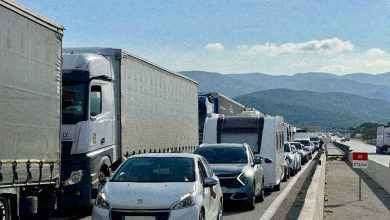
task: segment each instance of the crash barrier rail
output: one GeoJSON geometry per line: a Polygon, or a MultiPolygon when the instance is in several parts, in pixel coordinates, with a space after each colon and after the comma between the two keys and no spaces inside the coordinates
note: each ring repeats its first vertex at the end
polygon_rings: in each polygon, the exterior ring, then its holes
{"type": "Polygon", "coordinates": [[[313,176],[312,181],[308,189],[303,207],[299,215],[298,219],[307,220],[311,220],[316,219],[320,220],[323,219],[324,207],[325,181],[326,159],[326,155],[322,154],[319,158],[318,165],[313,176]]]}
{"type": "MultiPolygon", "coordinates": [[[[383,188],[389,193],[390,193],[390,168],[370,159],[368,161],[368,168],[360,170],[363,172],[371,178],[379,185],[383,188]]],[[[343,149],[348,149],[348,153],[347,155],[350,163],[352,163],[352,154],[349,154],[349,146],[336,142],[335,141],[335,146],[339,148],[339,149],[343,151],[343,149]]]]}

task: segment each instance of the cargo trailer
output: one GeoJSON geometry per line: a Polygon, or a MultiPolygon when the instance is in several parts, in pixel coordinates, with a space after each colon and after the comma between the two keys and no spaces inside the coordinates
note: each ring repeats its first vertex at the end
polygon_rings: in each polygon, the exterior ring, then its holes
{"type": "Polygon", "coordinates": [[[0,0],[0,218],[5,220],[16,219],[20,216],[26,216],[37,214],[43,219],[50,218],[50,213],[55,209],[57,192],[60,174],[60,143],[61,75],[63,26],[56,24],[18,4],[13,1],[0,0]]]}

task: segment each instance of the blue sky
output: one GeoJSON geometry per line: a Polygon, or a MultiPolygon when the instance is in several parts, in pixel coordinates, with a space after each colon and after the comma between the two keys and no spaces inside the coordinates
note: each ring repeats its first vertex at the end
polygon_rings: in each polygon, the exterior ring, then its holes
{"type": "Polygon", "coordinates": [[[367,1],[363,0],[339,0],[335,1],[313,0],[165,0],[120,1],[116,0],[105,1],[95,0],[48,0],[42,1],[20,0],[18,2],[46,17],[65,26],[64,47],[98,46],[103,47],[119,47],[166,67],[177,71],[188,70],[200,70],[232,73],[261,72],[271,74],[291,74],[299,72],[320,71],[341,74],[356,72],[381,73],[390,71],[390,3],[386,0],[367,1]]]}

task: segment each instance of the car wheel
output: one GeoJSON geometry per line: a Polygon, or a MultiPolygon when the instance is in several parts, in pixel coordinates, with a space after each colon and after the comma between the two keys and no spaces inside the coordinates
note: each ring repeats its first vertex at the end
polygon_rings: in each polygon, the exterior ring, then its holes
{"type": "Polygon", "coordinates": [[[257,198],[256,197],[257,202],[263,202],[264,200],[264,183],[263,181],[262,187],[260,193],[257,198]]]}
{"type": "Polygon", "coordinates": [[[205,216],[204,211],[202,208],[201,211],[200,211],[198,220],[205,220],[205,216]]]}
{"type": "Polygon", "coordinates": [[[280,183],[276,185],[274,185],[273,190],[276,191],[280,191],[280,183]]]}
{"type": "Polygon", "coordinates": [[[253,210],[255,208],[256,202],[255,189],[255,185],[253,185],[252,194],[252,195],[246,202],[246,209],[249,210],[253,210]]]}
{"type": "Polygon", "coordinates": [[[10,220],[11,218],[11,211],[10,206],[7,199],[3,197],[0,196],[0,220],[10,220]]]}
{"type": "Polygon", "coordinates": [[[223,206],[222,197],[220,200],[218,215],[217,219],[220,220],[222,220],[223,216],[223,206]]]}
{"type": "Polygon", "coordinates": [[[287,172],[285,168],[284,170],[285,170],[283,179],[281,180],[284,182],[286,182],[287,181],[289,177],[288,176],[288,170],[287,172]]]}
{"type": "Polygon", "coordinates": [[[290,170],[290,176],[295,176],[295,170],[290,170]]]}

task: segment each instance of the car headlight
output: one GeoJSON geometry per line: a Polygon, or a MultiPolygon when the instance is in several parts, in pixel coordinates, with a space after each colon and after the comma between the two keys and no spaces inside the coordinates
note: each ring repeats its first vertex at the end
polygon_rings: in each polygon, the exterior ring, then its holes
{"type": "Polygon", "coordinates": [[[246,174],[245,172],[244,172],[240,174],[237,178],[238,181],[244,186],[246,185],[249,179],[249,178],[246,174]]]}
{"type": "Polygon", "coordinates": [[[196,198],[193,191],[193,193],[189,193],[181,197],[181,199],[173,204],[171,207],[171,209],[176,210],[176,209],[180,209],[190,207],[196,204],[196,198]]]}
{"type": "Polygon", "coordinates": [[[100,192],[97,197],[95,201],[95,205],[101,208],[108,209],[109,209],[109,202],[108,204],[106,196],[104,192],[100,192]]]}
{"type": "Polygon", "coordinates": [[[65,186],[67,186],[79,183],[82,180],[84,171],[83,170],[79,170],[77,171],[72,171],[70,177],[66,180],[63,182],[64,187],[65,186]]]}

